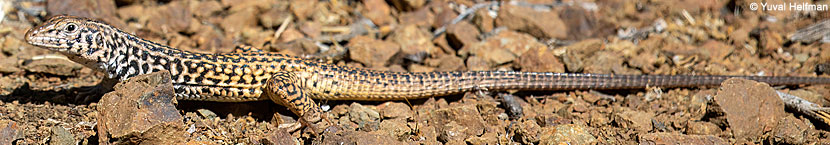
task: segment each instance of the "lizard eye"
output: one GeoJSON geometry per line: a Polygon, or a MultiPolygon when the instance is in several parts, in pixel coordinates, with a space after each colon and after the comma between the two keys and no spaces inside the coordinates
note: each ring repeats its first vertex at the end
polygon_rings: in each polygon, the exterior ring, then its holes
{"type": "Polygon", "coordinates": [[[73,32],[78,29],[77,28],[76,24],[68,24],[65,28],[64,26],[64,30],[67,32],[73,32]]]}

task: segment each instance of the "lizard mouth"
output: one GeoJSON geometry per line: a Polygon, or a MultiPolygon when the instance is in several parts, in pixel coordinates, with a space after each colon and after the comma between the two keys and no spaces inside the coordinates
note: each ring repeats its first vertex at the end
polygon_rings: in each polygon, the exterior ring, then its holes
{"type": "Polygon", "coordinates": [[[27,38],[26,36],[26,41],[30,44],[37,46],[52,48],[64,49],[68,48],[68,45],[63,45],[66,41],[66,40],[54,38],[55,37],[35,36],[28,36],[27,38]]]}

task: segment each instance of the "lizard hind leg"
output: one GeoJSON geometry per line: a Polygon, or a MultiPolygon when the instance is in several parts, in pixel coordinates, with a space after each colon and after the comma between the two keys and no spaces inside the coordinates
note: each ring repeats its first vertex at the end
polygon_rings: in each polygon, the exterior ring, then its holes
{"type": "Polygon", "coordinates": [[[327,128],[333,124],[325,118],[326,114],[320,108],[311,98],[310,94],[302,84],[301,79],[291,72],[278,72],[273,74],[271,78],[266,83],[264,91],[269,98],[276,103],[284,106],[300,117],[300,122],[304,125],[311,128],[314,133],[317,134],[321,133],[327,128]]]}

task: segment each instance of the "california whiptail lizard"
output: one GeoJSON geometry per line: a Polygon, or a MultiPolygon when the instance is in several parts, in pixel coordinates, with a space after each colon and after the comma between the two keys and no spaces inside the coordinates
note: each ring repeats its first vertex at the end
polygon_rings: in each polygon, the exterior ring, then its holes
{"type": "Polygon", "coordinates": [[[143,39],[101,22],[84,18],[68,16],[57,16],[51,18],[43,24],[28,31],[25,36],[28,43],[62,53],[74,61],[94,69],[105,72],[108,78],[122,81],[138,75],[167,70],[171,73],[177,99],[234,102],[264,100],[271,100],[286,107],[306,121],[312,123],[320,122],[323,113],[312,99],[345,100],[398,100],[450,95],[475,90],[528,90],[625,89],[644,88],[649,86],[670,88],[677,87],[714,86],[729,78],[741,78],[763,82],[773,85],[830,84],[830,78],[816,77],[721,76],[667,75],[628,75],[501,71],[410,72],[398,72],[378,71],[318,63],[298,57],[260,51],[251,47],[240,47],[237,52],[216,54],[198,53],[173,48],[143,39]]]}

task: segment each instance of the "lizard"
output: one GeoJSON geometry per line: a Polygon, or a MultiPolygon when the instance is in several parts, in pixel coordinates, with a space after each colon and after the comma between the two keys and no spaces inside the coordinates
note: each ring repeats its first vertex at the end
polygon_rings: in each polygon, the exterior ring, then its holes
{"type": "MultiPolygon", "coordinates": [[[[482,90],[495,91],[518,90],[589,90],[634,89],[650,87],[660,87],[673,88],[681,87],[714,86],[729,78],[742,78],[775,85],[830,84],[830,78],[823,77],[760,76],[692,75],[631,75],[505,71],[458,71],[436,72],[395,72],[364,69],[317,62],[304,58],[271,52],[266,52],[250,46],[238,46],[234,52],[224,53],[202,53],[183,50],[143,39],[100,21],[81,17],[58,15],[27,31],[24,37],[27,43],[61,53],[73,61],[106,74],[106,79],[123,81],[138,75],[167,70],[171,75],[176,98],[182,100],[193,100],[231,102],[270,100],[285,107],[300,118],[301,124],[305,126],[321,125],[326,126],[332,124],[324,119],[324,113],[313,99],[337,100],[378,101],[412,99],[451,95],[469,91],[482,90]]],[[[322,130],[314,129],[316,133],[322,130]]]]}

